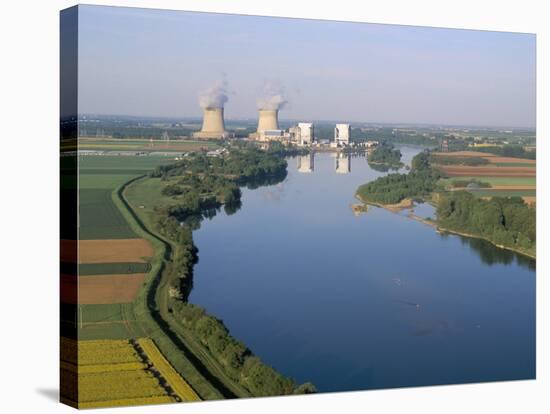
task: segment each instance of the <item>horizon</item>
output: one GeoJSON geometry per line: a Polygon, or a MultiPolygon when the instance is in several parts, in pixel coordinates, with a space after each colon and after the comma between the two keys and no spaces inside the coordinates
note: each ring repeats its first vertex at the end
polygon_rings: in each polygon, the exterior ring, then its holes
{"type": "MultiPolygon", "coordinates": [[[[532,127],[523,126],[501,125],[481,125],[459,124],[443,124],[416,122],[418,123],[406,122],[357,121],[348,121],[336,119],[315,119],[287,118],[279,117],[279,122],[285,123],[292,122],[334,123],[347,123],[352,126],[359,124],[364,124],[374,126],[382,125],[383,126],[407,126],[422,127],[445,128],[470,129],[476,128],[481,130],[485,129],[489,130],[506,129],[531,131],[536,132],[536,126],[532,127]]],[[[84,121],[79,117],[84,116],[132,118],[143,120],[166,120],[175,121],[179,120],[196,121],[198,124],[202,122],[202,115],[185,116],[145,115],[90,113],[78,113],[79,121],[84,121]]],[[[236,122],[253,121],[257,124],[257,117],[252,117],[232,118],[224,117],[225,122],[236,122]]]]}
{"type": "Polygon", "coordinates": [[[226,120],[249,120],[257,117],[257,100],[262,99],[262,85],[273,82],[288,103],[280,111],[280,120],[339,120],[349,123],[393,124],[525,129],[536,129],[536,36],[531,34],[300,19],[84,5],[79,7],[79,113],[158,118],[202,118],[199,97],[219,82],[223,87],[226,120]]]}

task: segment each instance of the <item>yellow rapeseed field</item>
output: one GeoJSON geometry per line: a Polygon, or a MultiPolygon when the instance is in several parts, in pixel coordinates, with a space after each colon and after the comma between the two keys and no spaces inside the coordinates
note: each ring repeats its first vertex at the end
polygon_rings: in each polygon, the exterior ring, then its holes
{"type": "MultiPolygon", "coordinates": [[[[65,360],[61,362],[62,375],[68,378],[74,378],[66,383],[78,385],[78,389],[64,390],[62,399],[72,405],[81,408],[97,408],[102,407],[170,403],[176,401],[175,397],[167,392],[153,372],[148,369],[148,365],[140,356],[130,341],[126,340],[92,340],[78,341],[62,338],[61,345],[64,349],[65,360]]],[[[164,359],[166,365],[171,366],[164,359]]]]}
{"type": "Polygon", "coordinates": [[[200,398],[187,382],[180,376],[165,358],[151,339],[147,338],[142,338],[137,341],[149,359],[171,387],[174,392],[184,401],[199,401],[200,398]]]}

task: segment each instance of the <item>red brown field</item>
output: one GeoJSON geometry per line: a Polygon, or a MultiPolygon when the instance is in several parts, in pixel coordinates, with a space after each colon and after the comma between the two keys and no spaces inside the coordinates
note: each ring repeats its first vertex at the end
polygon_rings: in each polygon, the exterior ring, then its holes
{"type": "Polygon", "coordinates": [[[129,303],[133,301],[142,285],[146,275],[144,274],[84,276],[79,277],[61,274],[61,298],[63,302],[68,303],[91,304],[102,304],[129,303]],[[78,297],[76,297],[76,287],[78,279],[78,297]]]}
{"type": "Polygon", "coordinates": [[[536,165],[536,160],[529,159],[523,158],[505,157],[494,155],[494,154],[475,151],[458,151],[454,152],[434,152],[433,155],[437,157],[438,156],[449,158],[452,157],[479,157],[487,159],[491,163],[510,163],[515,164],[519,163],[530,164],[536,165]]]}
{"type": "MultiPolygon", "coordinates": [[[[107,240],[79,240],[79,263],[85,264],[92,263],[114,263],[127,262],[146,263],[148,258],[153,256],[154,252],[152,247],[149,242],[144,239],[111,239],[107,240]]],[[[74,249],[64,248],[64,245],[69,246],[76,242],[71,240],[62,240],[61,257],[61,261],[66,262],[76,262],[74,255],[74,249]]]]}
{"type": "Polygon", "coordinates": [[[536,186],[534,185],[519,185],[512,184],[508,185],[494,185],[489,188],[492,190],[535,190],[536,186]]]}

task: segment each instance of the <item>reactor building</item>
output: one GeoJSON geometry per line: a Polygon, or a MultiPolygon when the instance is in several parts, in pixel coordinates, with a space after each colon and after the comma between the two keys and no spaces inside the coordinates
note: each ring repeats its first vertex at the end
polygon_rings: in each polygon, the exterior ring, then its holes
{"type": "Polygon", "coordinates": [[[347,146],[350,144],[351,134],[351,129],[350,124],[336,124],[334,131],[334,141],[337,146],[347,146]]]}

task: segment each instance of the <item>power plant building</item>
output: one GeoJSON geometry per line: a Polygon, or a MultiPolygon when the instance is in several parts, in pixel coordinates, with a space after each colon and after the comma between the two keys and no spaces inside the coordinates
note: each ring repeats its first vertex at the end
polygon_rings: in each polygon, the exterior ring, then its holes
{"type": "Polygon", "coordinates": [[[299,135],[297,142],[301,145],[310,145],[313,143],[314,139],[314,127],[313,123],[298,123],[299,135]]]}
{"type": "Polygon", "coordinates": [[[349,124],[336,124],[334,131],[334,142],[339,146],[347,146],[350,144],[351,134],[351,128],[349,124]]]}

